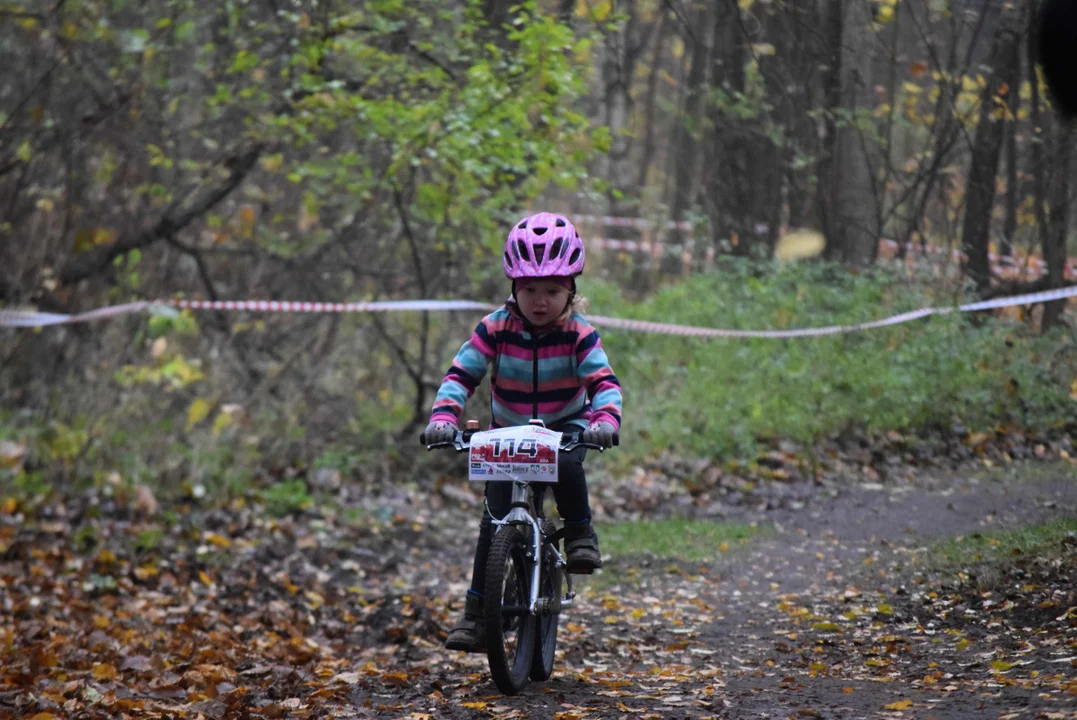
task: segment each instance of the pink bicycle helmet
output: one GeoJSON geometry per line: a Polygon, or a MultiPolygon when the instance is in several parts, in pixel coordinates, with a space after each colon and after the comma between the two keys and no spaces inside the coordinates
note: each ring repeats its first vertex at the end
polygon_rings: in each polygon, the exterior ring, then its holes
{"type": "Polygon", "coordinates": [[[503,259],[504,270],[507,277],[513,280],[536,277],[574,277],[583,272],[585,260],[585,250],[577,232],[571,223],[562,215],[550,213],[539,213],[520,220],[510,232],[507,239],[503,259]]]}

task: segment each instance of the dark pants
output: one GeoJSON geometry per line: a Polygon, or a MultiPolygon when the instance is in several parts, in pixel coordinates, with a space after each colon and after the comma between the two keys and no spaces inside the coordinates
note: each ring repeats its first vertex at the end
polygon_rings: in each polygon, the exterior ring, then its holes
{"type": "MultiPolygon", "coordinates": [[[[590,522],[591,517],[585,473],[583,463],[587,449],[579,447],[569,452],[560,452],[558,456],[558,482],[553,484],[552,488],[558,512],[566,526],[582,525],[590,522]]],[[[475,556],[470,593],[481,595],[484,591],[486,562],[494,533],[493,517],[502,518],[510,511],[513,482],[488,482],[485,486],[485,496],[488,509],[483,513],[475,556]]],[[[545,483],[534,483],[536,507],[540,507],[544,497],[545,483]]]]}

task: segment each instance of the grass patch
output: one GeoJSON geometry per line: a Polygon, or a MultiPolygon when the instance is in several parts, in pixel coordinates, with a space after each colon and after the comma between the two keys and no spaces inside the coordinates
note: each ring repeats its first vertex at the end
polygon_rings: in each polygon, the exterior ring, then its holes
{"type": "Polygon", "coordinates": [[[626,556],[650,554],[659,557],[687,561],[713,560],[722,554],[748,541],[761,532],[759,528],[741,524],[683,519],[664,519],[660,520],[601,524],[597,528],[603,553],[608,553],[615,556],[626,556]]]}
{"type": "Polygon", "coordinates": [[[1018,558],[1030,556],[1045,557],[1055,552],[1063,540],[1077,536],[1077,519],[1068,518],[1054,522],[995,532],[979,532],[956,537],[930,546],[923,560],[926,565],[934,569],[943,571],[976,566],[997,566],[1012,562],[1018,558]]]}
{"type": "MultiPolygon", "coordinates": [[[[877,432],[960,422],[973,431],[989,431],[1008,424],[1035,431],[1056,427],[1072,420],[1073,402],[1069,395],[1077,369],[1077,341],[1072,332],[1058,331],[1039,337],[1026,324],[980,315],[976,324],[955,313],[895,326],[844,335],[788,340],[682,338],[602,329],[603,343],[627,394],[621,449],[602,461],[629,465],[640,456],[660,451],[721,459],[743,459],[757,456],[763,439],[784,438],[808,445],[854,426],[877,432]]],[[[714,273],[693,276],[639,300],[629,297],[617,285],[589,278],[584,283],[593,313],[709,327],[768,329],[811,327],[862,322],[930,305],[949,305],[955,298],[935,294],[930,286],[879,269],[856,274],[822,263],[776,266],[733,261],[714,273]]]]}

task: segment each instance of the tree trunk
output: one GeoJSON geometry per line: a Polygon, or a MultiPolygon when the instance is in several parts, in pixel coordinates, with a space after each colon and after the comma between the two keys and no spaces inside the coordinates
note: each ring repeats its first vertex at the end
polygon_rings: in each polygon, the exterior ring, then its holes
{"type": "MultiPolygon", "coordinates": [[[[1034,208],[1043,259],[1046,265],[1046,275],[1041,286],[1048,289],[1060,287],[1063,283],[1066,258],[1066,237],[1068,229],[1068,207],[1069,179],[1074,130],[1064,121],[1049,135],[1044,125],[1037,69],[1037,34],[1031,27],[1028,36],[1028,72],[1031,89],[1030,108],[1030,121],[1032,126],[1031,159],[1035,197],[1034,208]],[[1056,162],[1049,173],[1045,145],[1049,136],[1053,138],[1051,150],[1056,162]]],[[[1046,304],[1041,329],[1046,331],[1059,322],[1064,308],[1065,300],[1046,304]]],[[[1036,13],[1030,13],[1034,22],[1036,13]]]]}
{"type": "MultiPolygon", "coordinates": [[[[1068,209],[1071,180],[1071,162],[1074,142],[1073,137],[1074,128],[1068,120],[1060,118],[1056,128],[1053,156],[1057,164],[1052,176],[1051,204],[1049,218],[1049,232],[1042,236],[1046,240],[1043,251],[1047,275],[1047,286],[1051,289],[1062,287],[1065,280],[1066,251],[1069,219],[1068,209]]],[[[1046,304],[1042,322],[1042,330],[1046,331],[1058,324],[1065,308],[1065,300],[1060,300],[1046,304]]]]}
{"type": "Polygon", "coordinates": [[[653,52],[651,69],[648,77],[646,93],[646,103],[644,111],[644,140],[642,154],[638,170],[637,187],[641,192],[647,185],[648,175],[654,160],[655,149],[655,114],[658,83],[669,25],[667,13],[661,13],[653,52]]]}
{"type": "MultiPolygon", "coordinates": [[[[697,200],[702,156],[700,145],[703,98],[706,87],[708,66],[710,62],[710,33],[713,27],[712,15],[715,4],[709,2],[696,8],[693,14],[696,41],[692,46],[690,65],[686,86],[686,101],[677,135],[678,141],[675,150],[675,161],[673,197],[671,213],[673,221],[685,220],[685,215],[697,200]]],[[[674,231],[671,236],[675,243],[681,240],[680,231],[674,231]]]]}
{"type": "Polygon", "coordinates": [[[1020,86],[1020,62],[1019,41],[1013,42],[1013,52],[1011,74],[1007,82],[1011,90],[1006,97],[1009,113],[1005,122],[1007,168],[1006,191],[1006,207],[1002,240],[999,247],[999,256],[1012,259],[1014,252],[1014,247],[1018,222],[1018,208],[1021,195],[1018,174],[1019,159],[1017,152],[1017,118],[1019,114],[1021,101],[1020,94],[1016,89],[1020,86]]]}
{"type": "Polygon", "coordinates": [[[1016,10],[1004,11],[999,19],[991,54],[991,76],[981,95],[980,113],[973,146],[971,165],[967,182],[965,216],[963,226],[962,246],[966,257],[966,271],[981,295],[989,291],[991,279],[989,256],[989,243],[998,169],[1005,129],[1005,102],[1016,93],[1016,88],[1008,82],[1015,77],[1019,39],[1016,10]]]}
{"type": "Polygon", "coordinates": [[[820,178],[824,200],[823,212],[827,239],[827,257],[861,268],[873,264],[877,251],[879,231],[877,227],[877,198],[865,139],[855,122],[858,110],[869,108],[870,64],[867,40],[870,33],[871,6],[863,0],[830,0],[828,23],[832,67],[827,74],[829,160],[826,175],[820,178]]]}

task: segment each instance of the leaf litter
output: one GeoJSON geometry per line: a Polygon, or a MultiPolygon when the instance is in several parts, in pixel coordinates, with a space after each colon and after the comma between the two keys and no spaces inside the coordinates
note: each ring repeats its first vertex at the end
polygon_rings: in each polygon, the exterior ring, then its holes
{"type": "Polygon", "coordinates": [[[313,510],[277,520],[243,504],[211,511],[190,508],[167,521],[123,507],[101,512],[75,498],[32,517],[10,512],[0,516],[0,716],[164,718],[392,717],[729,718],[765,713],[771,717],[987,717],[1073,717],[1077,685],[1077,564],[1072,541],[1046,559],[1017,557],[988,584],[963,571],[934,574],[915,565],[925,537],[1035,511],[1064,515],[1077,505],[1071,478],[1045,484],[963,488],[960,481],[879,491],[845,490],[769,513],[780,533],[703,563],[639,556],[611,558],[604,573],[582,581],[579,603],[563,616],[555,677],[515,698],[501,697],[489,681],[484,656],[452,654],[440,647],[466,590],[475,523],[473,505],[450,498],[433,514],[418,495],[397,503],[384,522],[349,523],[341,513],[313,510]],[[945,498],[954,508],[949,526],[941,528],[931,512],[945,498]]]}

